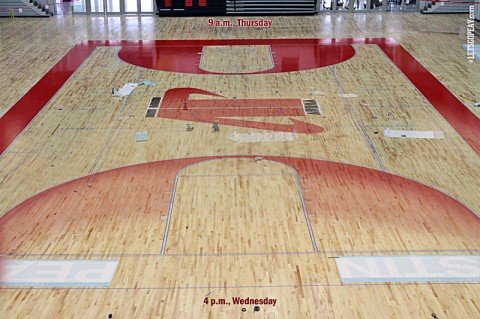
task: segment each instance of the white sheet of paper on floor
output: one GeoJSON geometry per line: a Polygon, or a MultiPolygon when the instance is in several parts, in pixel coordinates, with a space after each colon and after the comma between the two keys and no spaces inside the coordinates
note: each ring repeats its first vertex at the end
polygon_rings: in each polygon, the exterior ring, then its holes
{"type": "Polygon", "coordinates": [[[135,88],[142,85],[153,86],[157,85],[157,83],[155,82],[148,81],[144,81],[137,84],[138,83],[128,83],[118,90],[114,88],[112,91],[112,95],[115,96],[119,96],[123,97],[128,96],[135,90],[135,88]]]}
{"type": "Polygon", "coordinates": [[[145,85],[150,86],[154,86],[158,84],[156,82],[146,81],[142,81],[144,82],[140,82],[138,85],[138,86],[145,85]]]}
{"type": "Polygon", "coordinates": [[[138,85],[139,84],[133,83],[126,83],[121,89],[120,87],[119,93],[124,96],[127,96],[131,94],[138,85]]]}
{"type": "Polygon", "coordinates": [[[358,97],[358,95],[349,93],[345,93],[347,94],[338,94],[339,97],[350,98],[358,97]]]}
{"type": "Polygon", "coordinates": [[[113,92],[112,92],[114,96],[120,96],[124,97],[125,96],[129,96],[134,90],[138,85],[137,83],[128,83],[118,90],[114,89],[113,88],[113,92]]]}
{"type": "Polygon", "coordinates": [[[384,134],[386,137],[399,138],[407,138],[428,139],[435,139],[444,138],[445,136],[444,132],[442,131],[416,131],[398,130],[394,130],[387,128],[384,130],[384,134]]]}
{"type": "Polygon", "coordinates": [[[138,142],[147,141],[148,139],[148,133],[146,132],[136,132],[135,136],[136,138],[136,142],[138,142]]]}

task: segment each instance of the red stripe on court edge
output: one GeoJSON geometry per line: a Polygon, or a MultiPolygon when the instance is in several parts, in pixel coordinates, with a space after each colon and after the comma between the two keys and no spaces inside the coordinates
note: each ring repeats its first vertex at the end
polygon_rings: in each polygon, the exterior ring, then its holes
{"type": "Polygon", "coordinates": [[[81,64],[90,54],[94,50],[96,46],[82,43],[73,48],[39,81],[11,108],[0,119],[0,156],[8,147],[56,93],[81,64]]]}

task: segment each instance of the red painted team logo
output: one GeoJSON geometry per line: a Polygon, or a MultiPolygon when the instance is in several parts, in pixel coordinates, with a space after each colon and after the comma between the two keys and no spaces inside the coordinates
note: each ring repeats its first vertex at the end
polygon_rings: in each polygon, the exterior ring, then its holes
{"type": "Polygon", "coordinates": [[[157,117],[171,119],[175,119],[194,122],[211,123],[218,121],[219,124],[225,125],[258,129],[282,132],[291,132],[307,134],[320,133],[324,131],[322,127],[299,120],[289,118],[290,124],[280,124],[251,120],[235,119],[241,117],[281,117],[306,116],[300,99],[229,99],[221,95],[200,89],[192,88],[175,88],[167,91],[163,98],[157,117]],[[189,99],[191,94],[208,96],[215,98],[205,99],[189,99]]]}

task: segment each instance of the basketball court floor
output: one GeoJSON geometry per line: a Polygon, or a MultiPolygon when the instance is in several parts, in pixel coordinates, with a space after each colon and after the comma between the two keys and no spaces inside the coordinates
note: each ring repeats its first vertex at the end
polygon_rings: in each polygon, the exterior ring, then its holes
{"type": "Polygon", "coordinates": [[[305,17],[264,17],[272,26],[215,27],[205,18],[189,18],[65,16],[48,19],[1,19],[0,61],[0,313],[2,318],[239,318],[480,318],[480,110],[473,104],[480,99],[480,62],[468,61],[459,30],[467,15],[372,14],[320,15],[305,17]]]}

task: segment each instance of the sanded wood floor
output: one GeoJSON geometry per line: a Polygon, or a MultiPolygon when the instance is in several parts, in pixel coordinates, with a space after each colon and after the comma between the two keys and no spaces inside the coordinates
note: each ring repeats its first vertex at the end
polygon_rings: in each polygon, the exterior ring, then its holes
{"type": "MultiPolygon", "coordinates": [[[[480,250],[480,156],[376,44],[353,44],[355,55],[341,63],[301,71],[260,74],[282,64],[268,45],[208,46],[195,61],[206,74],[170,72],[131,65],[120,58],[121,46],[97,46],[0,158],[0,261],[5,258],[54,259],[115,259],[121,261],[109,288],[76,288],[0,287],[0,317],[77,318],[101,318],[112,312],[114,318],[430,318],[433,311],[441,318],[474,318],[480,316],[480,283],[341,283],[334,256],[389,256],[415,254],[478,254],[480,250]],[[185,106],[148,119],[144,116],[152,97],[163,97],[176,88],[193,88],[216,95],[191,94],[185,106]],[[222,299],[241,298],[277,298],[276,306],[263,306],[259,312],[242,312],[241,306],[204,305],[204,297],[222,299]],[[444,139],[388,138],[384,129],[444,132],[444,139]],[[255,110],[250,116],[244,110],[221,123],[219,132],[212,131],[212,121],[221,106],[230,104],[255,110]],[[111,97],[111,88],[142,81],[155,81],[157,86],[140,86],[127,98],[111,97]],[[297,115],[300,100],[316,99],[321,113],[317,115],[297,115]],[[292,119],[320,129],[303,134],[292,119]],[[148,142],[135,142],[135,132],[148,132],[148,142]],[[282,113],[267,101],[283,101],[282,113]],[[264,130],[256,127],[247,121],[267,123],[264,130]],[[188,132],[187,122],[195,128],[188,132]]],[[[0,19],[0,115],[4,114],[77,43],[86,40],[166,40],[392,37],[478,117],[480,112],[471,102],[480,98],[480,62],[468,63],[457,28],[466,21],[466,15],[428,16],[413,14],[358,14],[305,17],[272,17],[272,28],[225,29],[208,27],[206,18],[171,19],[150,17],[94,17],[66,16],[49,19],[0,19]]],[[[289,60],[282,63],[285,68],[297,62],[289,60]]]]}

